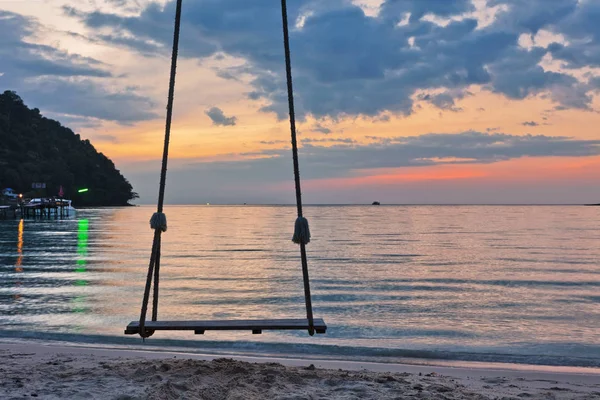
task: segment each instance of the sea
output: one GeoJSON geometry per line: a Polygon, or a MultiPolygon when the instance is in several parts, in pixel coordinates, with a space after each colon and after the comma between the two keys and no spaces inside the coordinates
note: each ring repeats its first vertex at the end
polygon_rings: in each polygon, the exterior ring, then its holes
{"type": "MultiPolygon", "coordinates": [[[[153,234],[148,222],[155,208],[148,206],[78,210],[71,218],[44,220],[0,220],[0,341],[35,340],[89,346],[179,351],[208,354],[351,360],[398,363],[472,362],[600,368],[600,207],[564,206],[305,206],[313,237],[307,248],[314,315],[327,321],[327,334],[311,336],[305,331],[224,332],[208,331],[202,336],[189,332],[158,332],[144,341],[139,336],[123,334],[127,324],[139,318],[153,234]]],[[[297,211],[294,206],[203,206],[166,206],[168,229],[163,235],[158,320],[306,318],[299,247],[291,241],[297,211]]]]}

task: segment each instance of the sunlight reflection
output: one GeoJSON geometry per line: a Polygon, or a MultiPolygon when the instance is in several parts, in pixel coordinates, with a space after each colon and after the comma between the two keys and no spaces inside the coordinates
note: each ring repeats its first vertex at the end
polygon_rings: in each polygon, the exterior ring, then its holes
{"type": "Polygon", "coordinates": [[[15,267],[16,272],[23,272],[22,264],[23,256],[23,241],[24,225],[24,221],[25,220],[21,219],[18,226],[18,239],[17,248],[18,258],[16,262],[16,269],[15,267]]]}

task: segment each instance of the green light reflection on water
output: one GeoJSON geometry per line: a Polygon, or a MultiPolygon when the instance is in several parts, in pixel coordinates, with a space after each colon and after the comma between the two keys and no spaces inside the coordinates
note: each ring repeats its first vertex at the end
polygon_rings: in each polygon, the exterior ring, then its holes
{"type": "Polygon", "coordinates": [[[73,299],[74,306],[73,311],[75,313],[85,313],[89,310],[88,309],[85,305],[85,296],[78,296],[73,299]]]}
{"type": "MultiPolygon", "coordinates": [[[[77,267],[75,269],[75,273],[83,273],[87,272],[86,266],[87,262],[86,258],[88,254],[89,220],[85,219],[78,220],[77,250],[78,258],[76,262],[77,267]]],[[[85,301],[85,296],[79,296],[73,299],[74,304],[73,311],[75,313],[85,313],[88,309],[83,304],[85,301]]],[[[82,279],[77,279],[74,283],[75,286],[83,287],[89,285],[89,281],[82,279]]]]}
{"type": "MultiPolygon", "coordinates": [[[[83,219],[78,221],[78,234],[77,251],[80,256],[85,257],[88,253],[88,242],[89,232],[88,234],[89,226],[89,220],[83,219]]],[[[85,265],[85,259],[80,258],[78,261],[78,265],[81,265],[82,261],[85,265]]]]}

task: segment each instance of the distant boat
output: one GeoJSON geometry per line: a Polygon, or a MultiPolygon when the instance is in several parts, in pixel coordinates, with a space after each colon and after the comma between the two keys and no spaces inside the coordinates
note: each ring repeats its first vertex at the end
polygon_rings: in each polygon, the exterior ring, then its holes
{"type": "Polygon", "coordinates": [[[380,205],[380,202],[376,201],[375,201],[371,204],[374,205],[380,205]]]}
{"type": "Polygon", "coordinates": [[[586,206],[600,206],[600,203],[596,204],[586,204],[586,206]]]}

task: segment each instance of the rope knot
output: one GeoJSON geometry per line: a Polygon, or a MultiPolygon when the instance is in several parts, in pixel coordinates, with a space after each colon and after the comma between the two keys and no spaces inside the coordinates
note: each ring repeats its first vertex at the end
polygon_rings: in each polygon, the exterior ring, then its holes
{"type": "Polygon", "coordinates": [[[310,241],[310,234],[309,225],[307,219],[303,217],[297,217],[295,224],[294,234],[292,240],[295,244],[308,244],[310,241]]]}
{"type": "Polygon", "coordinates": [[[159,229],[163,232],[167,232],[167,224],[166,215],[163,213],[155,212],[157,213],[154,213],[150,220],[150,225],[151,229],[155,229],[153,230],[159,229]]]}

